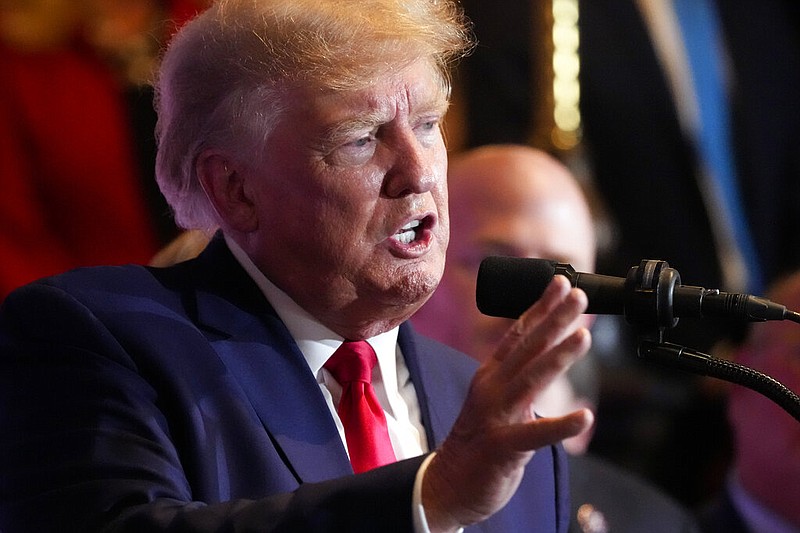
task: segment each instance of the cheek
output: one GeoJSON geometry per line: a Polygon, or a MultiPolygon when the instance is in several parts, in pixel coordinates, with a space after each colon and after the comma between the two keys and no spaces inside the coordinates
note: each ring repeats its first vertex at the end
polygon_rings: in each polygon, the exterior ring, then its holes
{"type": "Polygon", "coordinates": [[[436,198],[439,204],[440,211],[442,216],[447,216],[449,204],[449,195],[447,179],[447,164],[439,165],[434,171],[436,178],[436,185],[434,188],[436,198]]]}
{"type": "Polygon", "coordinates": [[[259,231],[263,239],[270,244],[270,250],[277,250],[282,254],[288,253],[305,256],[322,243],[334,242],[338,235],[344,232],[344,222],[339,212],[331,208],[329,200],[324,193],[313,181],[298,179],[290,182],[284,179],[264,185],[259,192],[258,208],[259,218],[259,231]]]}
{"type": "Polygon", "coordinates": [[[450,241],[450,220],[446,200],[443,204],[439,203],[438,207],[439,223],[439,231],[438,229],[439,238],[442,243],[442,250],[447,252],[450,241]]]}
{"type": "Polygon", "coordinates": [[[307,249],[310,254],[323,254],[331,266],[347,264],[362,255],[363,249],[361,245],[367,239],[362,229],[365,223],[361,215],[357,211],[343,209],[340,205],[320,203],[307,220],[299,222],[297,232],[306,238],[300,246],[307,249]]]}

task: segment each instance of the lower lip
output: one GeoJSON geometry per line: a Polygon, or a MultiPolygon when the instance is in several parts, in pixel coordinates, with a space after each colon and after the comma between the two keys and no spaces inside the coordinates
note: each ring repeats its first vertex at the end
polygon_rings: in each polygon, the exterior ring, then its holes
{"type": "Polygon", "coordinates": [[[420,257],[429,252],[434,239],[433,232],[429,229],[423,229],[417,232],[415,240],[407,244],[401,242],[394,238],[387,239],[391,253],[398,258],[407,259],[412,259],[420,257]]]}

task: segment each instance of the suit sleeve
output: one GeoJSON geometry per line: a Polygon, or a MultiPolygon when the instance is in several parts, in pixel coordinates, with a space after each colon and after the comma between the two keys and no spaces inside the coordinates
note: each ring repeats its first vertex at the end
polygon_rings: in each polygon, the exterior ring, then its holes
{"type": "Polygon", "coordinates": [[[301,484],[296,491],[216,502],[195,501],[188,469],[171,432],[171,421],[191,413],[166,413],[157,387],[118,337],[91,310],[58,288],[35,284],[10,294],[0,312],[0,473],[0,530],[9,532],[86,531],[310,531],[374,531],[377,523],[386,531],[411,531],[411,494],[415,476],[424,457],[403,461],[368,473],[321,482],[301,484]]]}

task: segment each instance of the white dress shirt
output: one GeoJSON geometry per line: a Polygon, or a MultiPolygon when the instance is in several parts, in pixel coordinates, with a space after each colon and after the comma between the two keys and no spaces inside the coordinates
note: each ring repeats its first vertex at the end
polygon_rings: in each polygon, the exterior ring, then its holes
{"type": "MultiPolygon", "coordinates": [[[[397,343],[398,327],[367,340],[375,351],[378,361],[378,372],[373,372],[373,387],[386,416],[388,431],[397,460],[419,456],[429,450],[426,435],[422,425],[418,399],[407,366],[397,343]]],[[[306,360],[320,387],[343,444],[347,448],[343,425],[336,410],[342,391],[341,387],[323,365],[344,340],[319,322],[264,276],[238,244],[226,235],[225,240],[233,255],[258,286],[288,329],[306,360]]],[[[421,501],[421,480],[433,454],[430,455],[418,472],[413,493],[413,514],[416,533],[429,533],[421,501]]]]}

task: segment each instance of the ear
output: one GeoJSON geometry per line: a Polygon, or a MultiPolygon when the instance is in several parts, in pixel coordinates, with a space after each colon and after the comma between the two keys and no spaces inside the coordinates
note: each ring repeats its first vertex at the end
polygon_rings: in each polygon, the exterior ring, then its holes
{"type": "Polygon", "coordinates": [[[210,149],[201,153],[196,162],[196,171],[206,195],[211,202],[221,220],[223,226],[244,233],[253,232],[258,226],[255,205],[247,193],[244,174],[237,166],[234,159],[217,150],[210,149]]]}

